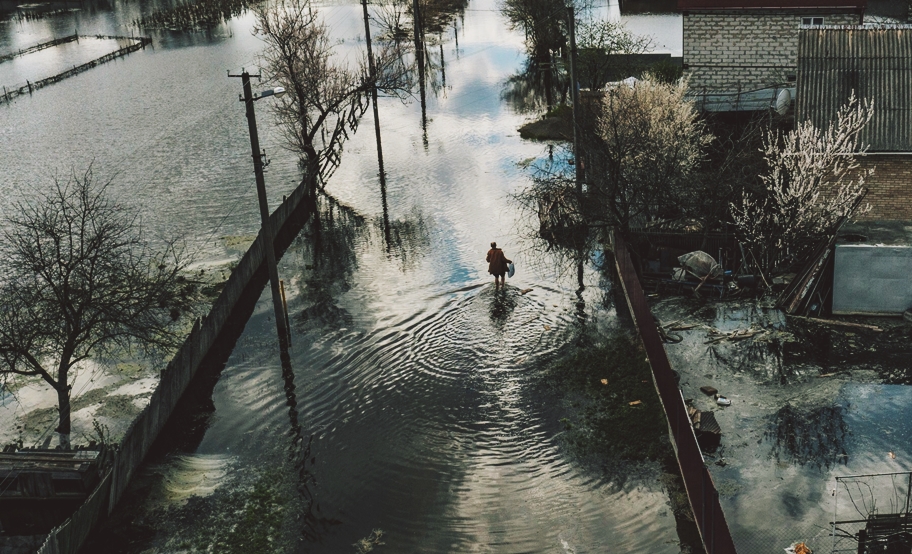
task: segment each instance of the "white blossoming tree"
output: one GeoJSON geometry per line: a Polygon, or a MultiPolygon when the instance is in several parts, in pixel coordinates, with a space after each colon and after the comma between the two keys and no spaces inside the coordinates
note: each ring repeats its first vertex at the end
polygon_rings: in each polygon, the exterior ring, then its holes
{"type": "Polygon", "coordinates": [[[802,122],[793,130],[783,135],[778,132],[769,131],[764,138],[762,151],[768,167],[767,173],[761,176],[763,187],[759,192],[745,191],[740,202],[732,203],[732,217],[743,242],[760,270],[782,269],[803,261],[815,246],[818,239],[830,232],[841,217],[851,218],[867,211],[869,206],[860,204],[866,192],[865,179],[874,170],[862,171],[858,160],[868,149],[860,140],[860,133],[872,118],[874,111],[873,101],[859,101],[853,94],[825,131],[808,121],[802,122]]]}
{"type": "Polygon", "coordinates": [[[692,173],[704,159],[706,148],[712,139],[693,104],[685,96],[687,85],[683,79],[674,84],[663,83],[649,75],[631,86],[621,85],[607,91],[599,107],[594,133],[587,136],[584,154],[589,192],[585,201],[601,218],[625,233],[633,226],[652,220],[681,206],[693,192],[692,173]]]}

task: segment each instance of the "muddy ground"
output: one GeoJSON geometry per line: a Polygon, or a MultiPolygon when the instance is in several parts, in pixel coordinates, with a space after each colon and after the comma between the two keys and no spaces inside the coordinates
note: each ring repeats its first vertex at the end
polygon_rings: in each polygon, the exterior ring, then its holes
{"type": "MultiPolygon", "coordinates": [[[[145,407],[159,381],[160,372],[167,364],[167,359],[149,360],[133,359],[126,353],[121,360],[89,360],[78,365],[71,374],[71,409],[72,427],[71,442],[76,445],[101,440],[119,442],[134,419],[145,407]]],[[[29,447],[43,446],[56,447],[59,439],[54,431],[58,422],[57,396],[55,391],[41,378],[13,375],[0,376],[0,447],[11,445],[29,447]]],[[[227,236],[220,239],[223,256],[218,259],[195,264],[187,271],[186,278],[192,285],[197,304],[194,313],[184,317],[188,333],[194,318],[204,314],[217,297],[239,259],[255,238],[251,236],[227,236]]]]}

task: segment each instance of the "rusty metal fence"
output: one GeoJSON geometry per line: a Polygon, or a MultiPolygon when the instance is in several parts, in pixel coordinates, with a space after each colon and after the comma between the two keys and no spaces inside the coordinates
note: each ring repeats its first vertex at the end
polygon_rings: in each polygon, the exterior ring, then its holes
{"type": "Polygon", "coordinates": [[[706,467],[691,424],[683,398],[669,363],[662,341],[648,305],[626,245],[620,237],[613,233],[612,239],[617,269],[628,307],[644,346],[652,369],[654,383],[667,418],[671,440],[685,486],[690,505],[707,554],[732,554],[736,552],[734,543],[719,502],[719,495],[711,476],[706,467]]]}

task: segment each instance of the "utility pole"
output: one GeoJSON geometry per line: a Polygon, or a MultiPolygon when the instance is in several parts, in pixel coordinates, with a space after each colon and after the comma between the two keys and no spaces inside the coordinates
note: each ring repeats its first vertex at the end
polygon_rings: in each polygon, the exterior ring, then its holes
{"type": "Polygon", "coordinates": [[[364,16],[365,34],[371,83],[371,90],[375,132],[379,169],[379,173],[381,182],[385,187],[385,175],[378,108],[378,95],[376,83],[376,72],[375,61],[373,57],[367,4],[367,0],[361,0],[364,16]]]}
{"type": "Polygon", "coordinates": [[[373,112],[380,180],[383,209],[384,231],[387,247],[388,249],[390,245],[390,231],[386,191],[386,183],[382,147],[381,132],[379,119],[378,102],[378,95],[376,83],[376,72],[375,61],[372,54],[372,48],[367,4],[367,0],[362,0],[365,29],[365,35],[367,50],[371,83],[371,88],[373,112]]]}
{"type": "MultiPolygon", "coordinates": [[[[264,239],[266,259],[271,288],[281,355],[287,358],[290,340],[280,288],[274,249],[274,237],[269,215],[263,170],[265,165],[263,161],[263,153],[260,149],[253,102],[257,99],[253,97],[250,81],[251,76],[246,70],[242,70],[242,75],[229,75],[229,77],[242,77],[243,91],[243,98],[246,108],[251,147],[261,219],[261,233],[264,239]]],[[[254,76],[260,79],[260,74],[254,76]]]]}
{"type": "Polygon", "coordinates": [[[413,27],[416,52],[416,62],[418,66],[419,74],[419,85],[422,116],[423,142],[426,150],[428,146],[427,131],[426,99],[424,55],[423,30],[421,27],[421,20],[419,0],[413,0],[413,27]]]}
{"type": "Polygon", "coordinates": [[[579,143],[578,115],[579,105],[579,94],[575,70],[577,51],[575,32],[575,10],[572,5],[568,7],[568,22],[570,46],[570,70],[572,101],[573,133],[575,176],[577,193],[581,199],[582,193],[583,176],[581,167],[583,163],[579,143]]]}

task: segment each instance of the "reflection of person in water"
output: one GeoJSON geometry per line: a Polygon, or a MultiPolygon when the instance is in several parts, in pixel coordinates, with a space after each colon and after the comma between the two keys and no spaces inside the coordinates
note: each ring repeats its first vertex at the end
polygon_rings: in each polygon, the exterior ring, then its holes
{"type": "Polygon", "coordinates": [[[489,264],[489,273],[495,276],[495,288],[504,286],[505,282],[505,275],[508,270],[508,264],[513,262],[507,259],[501,249],[496,247],[496,242],[491,242],[491,248],[486,255],[486,260],[489,264]]]}

